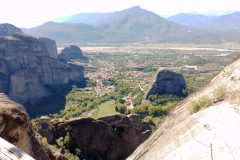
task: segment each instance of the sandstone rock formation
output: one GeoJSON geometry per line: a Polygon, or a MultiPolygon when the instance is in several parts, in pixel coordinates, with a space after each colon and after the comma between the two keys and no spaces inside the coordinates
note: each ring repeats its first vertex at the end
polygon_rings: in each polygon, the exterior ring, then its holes
{"type": "Polygon", "coordinates": [[[17,32],[22,33],[21,29],[18,28],[11,24],[5,23],[4,24],[0,24],[0,36],[11,36],[12,34],[17,32]]]}
{"type": "MultiPolygon", "coordinates": [[[[0,137],[1,137],[11,143],[25,152],[37,160],[47,160],[49,159],[45,150],[42,145],[42,143],[37,137],[41,136],[37,134],[34,132],[30,119],[28,116],[24,107],[10,100],[5,94],[1,93],[0,94],[0,137]]],[[[1,160],[1,156],[0,154],[0,158],[1,160]]]]}
{"type": "Polygon", "coordinates": [[[151,132],[151,128],[147,122],[142,122],[139,116],[135,115],[131,115],[127,116],[123,115],[111,115],[113,116],[102,117],[97,119],[87,118],[75,118],[68,120],[63,121],[62,119],[57,122],[46,117],[41,117],[37,128],[37,132],[41,134],[43,137],[47,137],[48,141],[50,142],[54,141],[59,138],[66,136],[67,132],[66,130],[73,134],[73,137],[77,138],[78,144],[78,148],[82,151],[96,150],[103,151],[105,154],[107,159],[116,159],[121,151],[126,151],[129,156],[142,142],[143,142],[150,136],[151,132]]]}
{"type": "Polygon", "coordinates": [[[179,94],[182,94],[182,90],[186,85],[185,81],[181,74],[179,73],[173,72],[169,70],[162,68],[160,69],[159,69],[154,79],[153,83],[149,88],[144,96],[142,104],[143,102],[144,104],[147,100],[149,96],[149,95],[159,93],[179,94]]]}
{"type": "Polygon", "coordinates": [[[0,38],[0,92],[7,94],[12,100],[21,104],[22,104],[28,101],[33,104],[37,102],[40,98],[44,96],[48,96],[50,93],[45,89],[44,85],[48,84],[53,85],[59,85],[63,84],[68,83],[69,80],[73,80],[79,84],[84,78],[84,67],[76,65],[72,63],[66,64],[66,65],[62,63],[57,59],[50,56],[44,43],[38,39],[30,36],[19,33],[16,33],[11,36],[0,38]]]}
{"type": "Polygon", "coordinates": [[[240,133],[240,128],[239,124],[240,120],[240,102],[239,98],[240,86],[240,60],[238,56],[225,68],[205,85],[192,94],[182,102],[175,107],[168,115],[157,131],[141,145],[134,152],[127,160],[134,160],[138,159],[142,160],[157,159],[203,159],[240,159],[240,140],[238,136],[240,133]],[[198,101],[202,96],[208,96],[215,103],[209,107],[191,115],[189,111],[189,107],[194,101],[198,101]],[[216,96],[221,93],[225,99],[220,98],[220,101],[216,101],[216,96]]]}
{"type": "Polygon", "coordinates": [[[39,39],[44,43],[47,48],[48,52],[52,57],[56,58],[58,55],[56,41],[45,37],[40,37],[39,39]]]}
{"type": "Polygon", "coordinates": [[[67,56],[62,53],[60,53],[59,55],[58,53],[57,59],[63,63],[65,64],[69,62],[71,62],[71,58],[70,60],[67,56]]]}
{"type": "Polygon", "coordinates": [[[70,45],[70,47],[66,47],[60,52],[62,53],[68,57],[68,58],[73,59],[79,59],[88,60],[88,58],[83,56],[83,54],[80,48],[79,47],[74,45],[70,45]]]}
{"type": "Polygon", "coordinates": [[[58,152],[57,152],[53,155],[57,158],[54,160],[70,160],[67,158],[62,154],[58,152]]]}

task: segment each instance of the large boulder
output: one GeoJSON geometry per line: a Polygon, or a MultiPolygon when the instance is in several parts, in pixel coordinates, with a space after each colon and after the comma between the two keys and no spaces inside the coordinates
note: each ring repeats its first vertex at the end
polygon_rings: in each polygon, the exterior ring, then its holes
{"type": "Polygon", "coordinates": [[[0,36],[11,36],[12,34],[17,32],[22,33],[21,29],[18,28],[11,24],[5,23],[4,24],[0,24],[0,36]]]}
{"type": "Polygon", "coordinates": [[[160,68],[162,69],[159,69],[156,75],[152,85],[149,88],[144,96],[142,104],[143,102],[144,104],[147,100],[149,96],[149,95],[159,93],[166,93],[170,94],[181,95],[182,93],[182,89],[184,89],[186,85],[186,83],[183,77],[180,73],[173,72],[164,68],[160,68]]]}
{"type": "Polygon", "coordinates": [[[88,58],[83,56],[82,50],[77,46],[73,45],[70,45],[70,47],[66,47],[60,52],[62,53],[68,57],[68,58],[73,59],[79,59],[88,60],[88,58]]]}
{"type": "Polygon", "coordinates": [[[59,85],[67,83],[71,80],[80,83],[84,78],[84,67],[72,63],[68,64],[63,64],[57,59],[50,56],[47,48],[42,41],[34,37],[19,33],[15,33],[11,36],[7,37],[1,37],[0,40],[0,92],[7,94],[12,100],[21,104],[22,104],[28,101],[33,104],[37,102],[41,97],[50,95],[51,93],[43,86],[47,84],[54,85],[59,85]]]}
{"type": "Polygon", "coordinates": [[[56,58],[58,55],[56,41],[45,37],[40,37],[39,39],[44,43],[47,48],[48,52],[52,57],[56,58]]]}
{"type": "MultiPolygon", "coordinates": [[[[0,137],[1,137],[11,143],[25,152],[37,160],[49,160],[49,158],[46,151],[42,145],[41,139],[39,134],[35,133],[29,117],[28,116],[24,107],[10,100],[5,94],[1,93],[0,94],[0,137]]],[[[1,158],[1,153],[0,155],[0,160],[1,158]]],[[[14,149],[11,151],[14,152],[14,149]]]]}
{"type": "Polygon", "coordinates": [[[151,128],[147,122],[143,122],[139,116],[135,115],[128,115],[130,116],[122,115],[110,115],[112,116],[102,117],[97,119],[89,118],[77,118],[66,120],[60,119],[58,123],[46,117],[41,117],[37,125],[37,132],[48,139],[49,142],[53,142],[57,139],[61,137],[65,137],[69,131],[78,142],[78,148],[83,152],[91,150],[96,150],[101,151],[105,154],[106,158],[112,160],[117,158],[121,152],[125,151],[129,155],[142,143],[151,135],[151,128]]]}

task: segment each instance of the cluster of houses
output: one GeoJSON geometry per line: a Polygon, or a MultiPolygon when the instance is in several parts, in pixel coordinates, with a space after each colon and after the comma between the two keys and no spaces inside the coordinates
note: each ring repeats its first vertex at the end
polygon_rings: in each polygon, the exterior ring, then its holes
{"type": "MultiPolygon", "coordinates": [[[[112,92],[114,91],[116,87],[114,86],[105,86],[102,81],[104,79],[114,78],[118,73],[125,75],[125,78],[121,80],[125,83],[133,82],[137,82],[139,84],[135,86],[131,86],[131,88],[136,88],[140,87],[142,91],[143,90],[146,90],[153,81],[153,77],[155,73],[156,72],[150,72],[146,73],[139,71],[130,71],[122,72],[116,71],[114,67],[112,65],[106,64],[106,67],[99,68],[97,72],[89,72],[85,77],[90,79],[96,82],[97,85],[95,89],[97,93],[98,96],[103,96],[106,94],[104,93],[112,92]]],[[[132,100],[129,96],[126,100],[127,102],[131,102],[132,100]]]]}
{"type": "Polygon", "coordinates": [[[101,97],[105,95],[105,93],[109,92],[113,92],[114,91],[116,87],[115,86],[111,86],[107,85],[109,86],[104,86],[102,82],[102,80],[98,79],[97,81],[96,92],[101,94],[97,94],[101,97]]]}
{"type": "Polygon", "coordinates": [[[182,66],[181,69],[192,70],[197,70],[198,69],[197,66],[189,65],[184,65],[186,66],[182,66]]]}

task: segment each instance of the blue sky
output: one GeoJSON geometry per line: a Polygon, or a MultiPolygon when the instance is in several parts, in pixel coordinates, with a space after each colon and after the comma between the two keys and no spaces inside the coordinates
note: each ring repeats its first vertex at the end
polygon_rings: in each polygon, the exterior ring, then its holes
{"type": "Polygon", "coordinates": [[[169,14],[173,15],[184,12],[185,13],[193,12],[197,12],[202,13],[211,10],[240,10],[240,0],[3,0],[0,7],[0,23],[9,23],[13,24],[18,27],[25,28],[29,28],[37,26],[43,24],[44,22],[51,21],[55,20],[57,18],[75,14],[83,12],[109,12],[118,11],[135,6],[139,6],[144,9],[154,12],[159,15],[164,15],[169,14]]]}

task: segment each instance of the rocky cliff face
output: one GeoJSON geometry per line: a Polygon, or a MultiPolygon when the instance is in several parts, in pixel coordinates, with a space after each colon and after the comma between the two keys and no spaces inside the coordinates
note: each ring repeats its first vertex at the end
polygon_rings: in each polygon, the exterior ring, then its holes
{"type": "Polygon", "coordinates": [[[107,159],[116,159],[119,155],[120,152],[126,151],[129,156],[142,142],[143,142],[149,137],[151,133],[151,129],[148,123],[142,122],[139,116],[135,115],[131,115],[127,116],[123,115],[111,115],[113,116],[102,117],[97,119],[87,118],[79,118],[67,120],[59,120],[59,122],[56,122],[46,117],[41,117],[37,128],[37,132],[41,134],[43,137],[47,137],[48,141],[51,142],[61,137],[66,136],[67,130],[74,135],[73,137],[77,138],[78,144],[78,148],[82,151],[96,150],[103,151],[105,154],[107,159]]]}
{"type": "Polygon", "coordinates": [[[36,103],[40,98],[44,96],[48,96],[50,93],[45,89],[44,85],[48,84],[55,85],[59,85],[67,83],[70,79],[76,82],[80,83],[84,78],[84,68],[75,64],[71,63],[65,65],[57,59],[51,57],[48,52],[47,48],[42,41],[36,38],[26,35],[20,33],[16,33],[11,36],[7,37],[1,37],[0,40],[0,92],[7,94],[12,100],[21,104],[30,101],[30,103],[36,103]]]}
{"type": "Polygon", "coordinates": [[[39,40],[40,40],[44,43],[47,48],[48,52],[52,57],[56,58],[58,55],[56,41],[45,37],[40,37],[39,40]]]}
{"type": "Polygon", "coordinates": [[[66,64],[69,62],[71,62],[71,59],[70,59],[65,55],[63,53],[59,53],[61,54],[58,54],[57,59],[63,63],[66,64]]]}
{"type": "Polygon", "coordinates": [[[182,90],[186,85],[185,81],[184,79],[180,73],[173,72],[169,70],[162,68],[160,69],[159,69],[156,75],[152,85],[149,88],[144,96],[142,104],[143,102],[144,104],[147,100],[149,96],[149,95],[159,93],[179,94],[183,93],[182,92],[182,90]]]}
{"type": "MultiPolygon", "coordinates": [[[[40,139],[37,137],[42,137],[34,131],[32,125],[24,107],[10,100],[5,94],[1,93],[0,94],[0,136],[4,139],[11,143],[25,152],[37,160],[47,160],[49,159],[40,139]]],[[[1,160],[1,156],[0,154],[0,158],[1,160]]]]}
{"type": "Polygon", "coordinates": [[[236,159],[240,159],[240,140],[237,138],[240,133],[239,123],[240,119],[239,113],[240,107],[239,103],[240,81],[240,60],[238,56],[224,69],[204,86],[192,94],[172,110],[165,119],[157,131],[141,145],[134,152],[128,159],[129,160],[142,159],[140,160],[159,159],[236,159]],[[190,115],[189,107],[195,102],[199,101],[204,96],[209,97],[213,103],[209,108],[203,108],[198,112],[190,115]],[[220,99],[216,97],[221,97],[220,99]]]}
{"type": "Polygon", "coordinates": [[[70,47],[66,47],[60,52],[62,53],[68,57],[68,58],[73,59],[79,59],[88,60],[88,58],[83,56],[83,54],[80,48],[74,45],[70,45],[70,47]]]}
{"type": "Polygon", "coordinates": [[[12,34],[17,32],[22,33],[21,29],[18,28],[13,25],[6,23],[2,24],[0,24],[0,36],[11,36],[12,34]]]}

